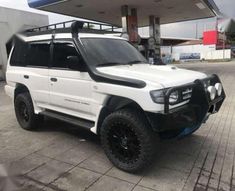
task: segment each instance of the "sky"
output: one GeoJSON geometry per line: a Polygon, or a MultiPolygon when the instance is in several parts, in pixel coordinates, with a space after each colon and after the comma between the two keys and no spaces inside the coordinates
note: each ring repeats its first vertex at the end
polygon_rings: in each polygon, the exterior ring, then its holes
{"type": "Polygon", "coordinates": [[[29,8],[27,1],[28,0],[0,0],[0,6],[6,7],[10,8],[23,10],[33,12],[44,14],[47,14],[49,16],[49,20],[51,24],[53,23],[57,23],[62,22],[68,20],[72,20],[72,17],[63,16],[58,14],[48,13],[50,12],[41,11],[34,9],[29,8]]]}
{"type": "Polygon", "coordinates": [[[235,13],[234,9],[235,5],[235,1],[233,0],[214,0],[217,5],[223,14],[229,17],[235,18],[235,13]]]}
{"type": "MultiPolygon", "coordinates": [[[[161,27],[161,32],[164,37],[175,37],[194,38],[201,38],[203,34],[203,31],[210,30],[214,30],[215,28],[216,22],[215,18],[210,18],[212,19],[207,19],[194,21],[184,22],[172,24],[168,24],[161,27]]],[[[220,10],[223,16],[230,18],[234,18],[235,20],[235,10],[234,12],[235,4],[235,0],[214,0],[214,1],[220,10]]]]}
{"type": "MultiPolygon", "coordinates": [[[[192,38],[200,38],[202,34],[203,30],[208,30],[213,29],[215,21],[215,19],[207,19],[205,20],[191,21],[187,22],[171,24],[163,25],[161,29],[162,36],[179,37],[192,38]]],[[[47,13],[43,11],[39,11],[28,7],[27,0],[0,0],[0,6],[8,7],[11,8],[18,9],[45,14],[45,13],[49,15],[49,20],[51,24],[54,23],[62,22],[67,20],[71,20],[74,18],[70,17],[67,17],[56,14],[51,13],[47,13]]],[[[235,18],[235,10],[234,12],[235,4],[235,0],[214,0],[220,10],[225,16],[235,18]]],[[[143,33],[145,32],[143,29],[143,33]]]]}

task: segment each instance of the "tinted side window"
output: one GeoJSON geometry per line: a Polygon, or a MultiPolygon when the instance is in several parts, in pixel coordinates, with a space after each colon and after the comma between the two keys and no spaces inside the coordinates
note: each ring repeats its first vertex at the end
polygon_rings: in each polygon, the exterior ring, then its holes
{"type": "Polygon", "coordinates": [[[28,46],[30,46],[28,56],[28,61],[27,65],[29,66],[38,67],[48,67],[50,62],[50,44],[48,43],[33,43],[28,46]]]}
{"type": "Polygon", "coordinates": [[[28,44],[25,42],[21,40],[16,38],[14,42],[14,49],[11,57],[10,64],[12,66],[26,66],[26,60],[28,48],[28,44]]]}
{"type": "Polygon", "coordinates": [[[84,64],[83,60],[81,56],[77,51],[72,43],[54,43],[53,56],[53,58],[52,67],[57,68],[62,68],[67,69],[68,67],[68,58],[72,56],[74,56],[78,57],[79,62],[80,65],[84,65],[84,64]]]}

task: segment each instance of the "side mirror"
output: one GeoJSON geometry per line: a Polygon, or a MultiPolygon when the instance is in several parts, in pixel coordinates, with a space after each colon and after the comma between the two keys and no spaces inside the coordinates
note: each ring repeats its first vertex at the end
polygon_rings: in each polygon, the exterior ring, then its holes
{"type": "Polygon", "coordinates": [[[68,56],[67,58],[68,68],[74,70],[80,70],[81,66],[81,60],[77,57],[79,56],[68,56]]]}

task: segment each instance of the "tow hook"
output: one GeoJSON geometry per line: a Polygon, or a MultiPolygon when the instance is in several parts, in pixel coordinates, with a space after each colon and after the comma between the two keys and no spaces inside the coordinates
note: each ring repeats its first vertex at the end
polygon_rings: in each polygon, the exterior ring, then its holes
{"type": "Polygon", "coordinates": [[[209,110],[209,113],[212,114],[216,113],[217,112],[216,109],[216,104],[213,105],[212,104],[209,110]]]}

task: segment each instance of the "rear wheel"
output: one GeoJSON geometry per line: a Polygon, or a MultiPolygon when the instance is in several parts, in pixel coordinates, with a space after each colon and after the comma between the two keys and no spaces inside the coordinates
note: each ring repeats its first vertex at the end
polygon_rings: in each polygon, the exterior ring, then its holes
{"type": "Polygon", "coordinates": [[[117,111],[111,114],[105,119],[101,129],[101,139],[102,145],[107,156],[114,165],[118,168],[125,171],[132,172],[136,172],[142,169],[152,162],[154,154],[154,138],[153,133],[150,129],[144,117],[136,112],[126,109],[122,109],[124,110],[117,111]]]}
{"type": "Polygon", "coordinates": [[[18,122],[22,128],[28,130],[32,130],[36,128],[43,120],[43,116],[36,115],[34,112],[34,109],[32,100],[30,95],[27,91],[26,93],[22,93],[17,95],[14,102],[15,106],[15,112],[18,122]]]}

